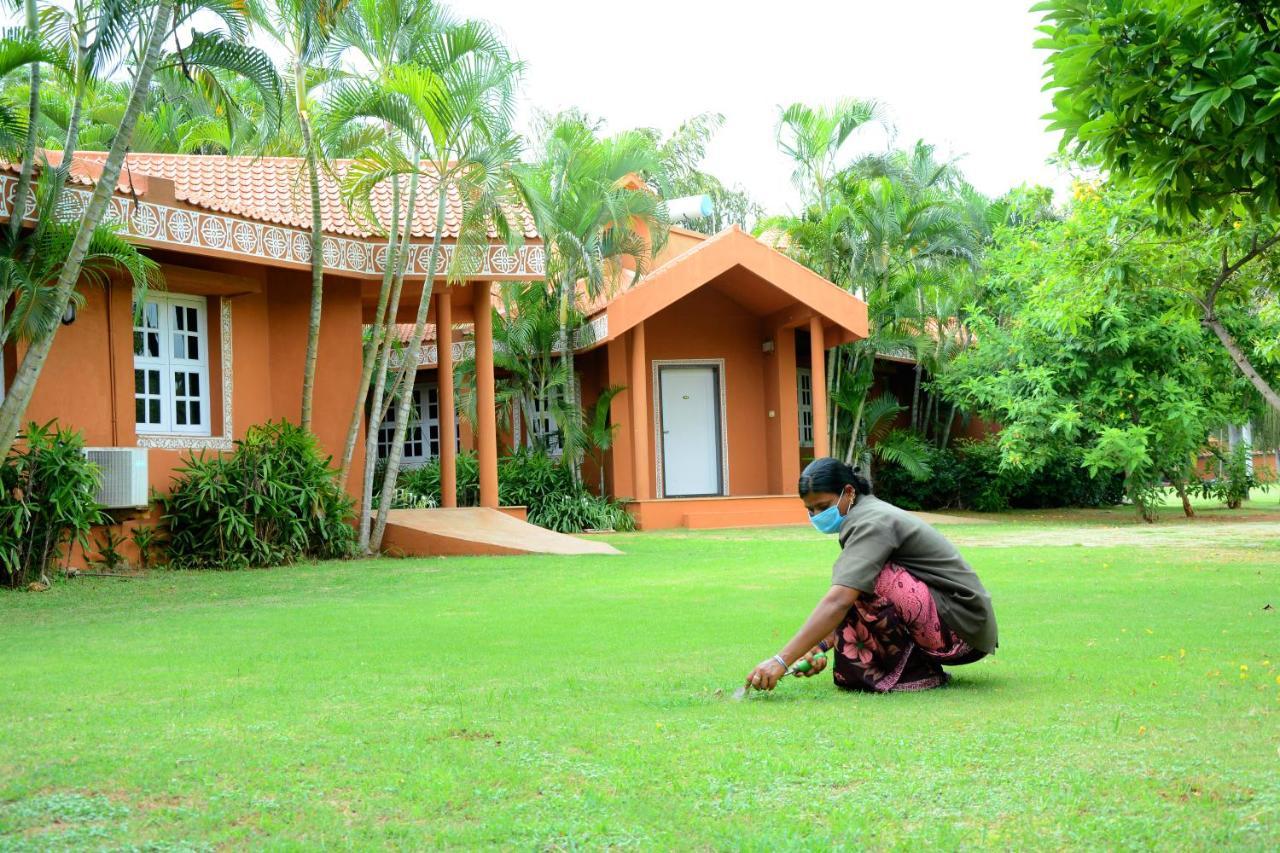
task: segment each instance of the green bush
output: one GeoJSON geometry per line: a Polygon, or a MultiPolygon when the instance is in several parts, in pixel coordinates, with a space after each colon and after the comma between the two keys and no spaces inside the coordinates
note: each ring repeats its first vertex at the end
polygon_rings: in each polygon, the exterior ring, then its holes
{"type": "MultiPolygon", "coordinates": [[[[560,461],[538,451],[521,450],[499,460],[499,502],[505,506],[522,506],[527,507],[529,522],[561,532],[579,532],[586,529],[634,530],[634,521],[619,502],[591,494],[581,484],[575,484],[570,469],[560,461]]],[[[397,480],[395,503],[396,508],[420,508],[440,505],[441,497],[439,459],[418,467],[402,470],[397,480]]],[[[474,506],[479,504],[478,462],[474,453],[464,452],[457,455],[458,505],[474,506]]]]}
{"type": "Polygon", "coordinates": [[[337,487],[336,476],[311,434],[285,421],[252,427],[230,454],[215,456],[189,455],[177,472],[171,494],[160,499],[168,532],[167,545],[171,567],[193,569],[232,569],[278,565],[305,558],[328,559],[351,556],[355,541],[351,499],[337,487]]]}
{"type": "Polygon", "coordinates": [[[0,465],[0,581],[9,586],[20,586],[38,580],[50,570],[67,545],[76,543],[87,550],[90,527],[111,521],[94,500],[100,478],[98,470],[84,455],[83,438],[79,433],[58,429],[51,423],[43,425],[29,424],[25,438],[0,465]]]}
{"type": "Polygon", "coordinates": [[[978,441],[961,441],[946,449],[929,448],[925,459],[931,471],[930,477],[918,480],[899,465],[883,464],[875,470],[875,492],[907,510],[957,509],[994,512],[1015,508],[1093,507],[1117,505],[1123,497],[1123,476],[1092,477],[1084,466],[1082,453],[1076,448],[1060,455],[1038,471],[1002,469],[1000,449],[994,436],[978,441]]]}
{"type": "Polygon", "coordinates": [[[1249,497],[1252,490],[1269,491],[1270,483],[1257,477],[1248,462],[1252,451],[1248,445],[1241,443],[1225,454],[1219,448],[1212,448],[1215,456],[1222,464],[1222,476],[1203,479],[1193,488],[1202,498],[1221,501],[1230,509],[1239,509],[1249,497]]]}

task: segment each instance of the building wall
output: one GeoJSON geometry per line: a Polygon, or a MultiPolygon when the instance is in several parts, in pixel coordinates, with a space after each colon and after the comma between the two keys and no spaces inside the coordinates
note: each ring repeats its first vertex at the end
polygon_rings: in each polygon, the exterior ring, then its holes
{"type": "Polygon", "coordinates": [[[650,457],[656,469],[662,463],[656,451],[653,418],[653,400],[659,390],[654,386],[652,367],[653,361],[691,359],[724,359],[728,468],[729,473],[728,492],[732,495],[761,495],[769,493],[768,452],[766,442],[765,356],[762,350],[763,335],[759,318],[726,296],[709,288],[702,288],[652,317],[645,324],[647,371],[650,385],[647,438],[650,444],[650,457]]]}
{"type": "MultiPolygon", "coordinates": [[[[187,281],[180,267],[172,269],[162,261],[168,292],[206,295],[212,437],[241,438],[249,427],[271,419],[298,422],[311,282],[306,274],[264,269],[251,265],[186,257],[182,263],[215,269],[224,276],[243,277],[245,289],[262,291],[228,295],[204,292],[187,281]],[[224,436],[223,408],[221,306],[224,299],[231,308],[231,368],[232,434],[224,436]]],[[[93,287],[82,290],[85,301],[73,323],[60,328],[27,412],[27,420],[42,423],[55,419],[62,426],[83,432],[87,446],[137,446],[133,382],[132,293],[126,282],[116,282],[105,288],[93,287]]],[[[327,276],[316,383],[313,428],[325,453],[340,456],[358,383],[361,363],[360,295],[353,281],[327,276]]],[[[153,489],[163,492],[190,449],[149,448],[149,480],[153,489]]],[[[353,460],[357,471],[363,462],[363,435],[353,460]]]]}

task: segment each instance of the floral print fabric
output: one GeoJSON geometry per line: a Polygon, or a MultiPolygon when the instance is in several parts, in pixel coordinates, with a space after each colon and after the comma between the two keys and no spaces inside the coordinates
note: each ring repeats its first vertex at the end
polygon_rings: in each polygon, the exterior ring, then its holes
{"type": "Polygon", "coordinates": [[[955,635],[940,618],[928,586],[899,565],[890,562],[885,565],[877,577],[874,595],[862,594],[838,629],[833,671],[835,683],[842,688],[869,692],[918,691],[945,685],[950,679],[941,666],[970,663],[984,656],[955,635]]]}

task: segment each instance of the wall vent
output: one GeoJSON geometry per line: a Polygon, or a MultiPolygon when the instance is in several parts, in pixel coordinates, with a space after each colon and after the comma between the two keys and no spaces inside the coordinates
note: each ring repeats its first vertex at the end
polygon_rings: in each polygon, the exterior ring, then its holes
{"type": "Polygon", "coordinates": [[[148,454],[147,448],[109,447],[84,448],[87,459],[100,469],[101,475],[96,501],[107,509],[146,508],[149,504],[148,454]]]}

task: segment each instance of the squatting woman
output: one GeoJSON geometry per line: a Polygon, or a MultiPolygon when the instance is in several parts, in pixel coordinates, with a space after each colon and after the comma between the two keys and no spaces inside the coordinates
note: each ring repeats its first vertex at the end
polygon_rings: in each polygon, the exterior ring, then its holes
{"type": "Polygon", "coordinates": [[[842,550],[833,567],[831,587],[789,643],[750,672],[747,680],[753,689],[772,690],[791,665],[803,657],[814,664],[810,677],[825,668],[824,650],[835,647],[833,675],[837,687],[872,692],[925,690],[945,685],[950,679],[942,667],[972,663],[995,651],[998,632],[990,598],[975,572],[946,538],[919,518],[874,496],[868,481],[853,468],[833,458],[821,458],[807,466],[799,479],[799,493],[814,526],[822,533],[838,534],[842,550]]]}

